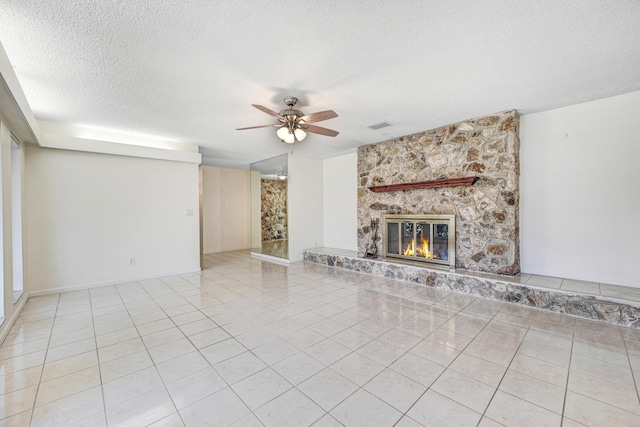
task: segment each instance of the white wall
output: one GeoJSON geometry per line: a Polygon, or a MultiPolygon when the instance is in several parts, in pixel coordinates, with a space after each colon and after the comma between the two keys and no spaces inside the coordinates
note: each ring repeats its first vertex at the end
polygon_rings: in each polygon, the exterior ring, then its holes
{"type": "Polygon", "coordinates": [[[640,114],[640,91],[521,117],[521,196],[520,213],[521,235],[521,265],[524,272],[640,287],[636,264],[640,258],[640,166],[640,133],[638,129],[640,114]]]}
{"type": "Polygon", "coordinates": [[[203,175],[203,250],[204,254],[245,249],[249,249],[251,245],[250,171],[209,166],[202,166],[203,175]]]}
{"type": "Polygon", "coordinates": [[[132,281],[138,279],[190,272],[199,271],[198,164],[41,148],[30,146],[26,148],[26,183],[27,275],[30,291],[48,290],[132,281]],[[129,266],[130,257],[136,257],[135,265],[129,266]],[[187,216],[187,210],[193,210],[193,216],[187,216]]]}
{"type": "Polygon", "coordinates": [[[1,229],[0,238],[0,247],[2,263],[0,273],[2,277],[3,293],[3,305],[0,311],[0,318],[5,317],[10,317],[15,313],[12,296],[13,292],[12,220],[12,196],[11,163],[11,141],[10,130],[5,121],[0,120],[0,225],[1,229]]]}
{"type": "Polygon", "coordinates": [[[261,171],[250,171],[250,182],[251,218],[251,248],[261,248],[262,246],[261,207],[261,171]]]}
{"type": "Polygon", "coordinates": [[[324,160],[323,165],[323,207],[324,229],[324,246],[333,248],[351,250],[357,250],[357,152],[324,160]]]}
{"type": "Polygon", "coordinates": [[[323,246],[323,161],[293,154],[288,157],[288,205],[289,261],[294,262],[303,260],[302,252],[305,249],[323,246]]]}

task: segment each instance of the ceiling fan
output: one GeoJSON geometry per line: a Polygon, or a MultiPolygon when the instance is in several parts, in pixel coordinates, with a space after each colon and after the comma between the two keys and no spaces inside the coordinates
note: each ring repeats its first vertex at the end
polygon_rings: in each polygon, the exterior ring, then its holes
{"type": "Polygon", "coordinates": [[[337,136],[339,132],[326,128],[309,124],[338,117],[338,114],[331,110],[322,111],[306,115],[300,111],[292,108],[298,103],[297,97],[284,97],[284,102],[289,108],[281,111],[277,113],[261,105],[252,104],[252,106],[265,113],[278,119],[279,123],[275,124],[255,126],[236,129],[237,130],[243,130],[270,127],[278,128],[277,135],[283,142],[291,144],[297,141],[302,141],[306,136],[307,132],[333,137],[337,136]]]}

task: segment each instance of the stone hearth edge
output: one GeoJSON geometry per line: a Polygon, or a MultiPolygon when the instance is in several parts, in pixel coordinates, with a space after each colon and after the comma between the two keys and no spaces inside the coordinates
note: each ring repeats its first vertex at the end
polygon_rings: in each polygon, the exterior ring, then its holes
{"type": "Polygon", "coordinates": [[[438,268],[396,263],[381,259],[360,258],[355,251],[325,249],[308,249],[303,252],[304,261],[330,267],[428,286],[434,288],[457,292],[494,300],[512,303],[553,312],[572,315],[592,320],[601,321],[615,325],[640,328],[640,302],[619,300],[614,298],[539,287],[519,283],[520,276],[508,276],[438,268]]]}

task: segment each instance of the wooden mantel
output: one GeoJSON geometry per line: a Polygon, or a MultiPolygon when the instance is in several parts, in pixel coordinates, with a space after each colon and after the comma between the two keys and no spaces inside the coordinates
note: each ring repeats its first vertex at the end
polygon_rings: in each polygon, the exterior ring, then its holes
{"type": "Polygon", "coordinates": [[[420,189],[445,187],[464,186],[469,186],[474,184],[479,178],[477,177],[465,177],[463,178],[443,179],[418,182],[407,183],[377,186],[367,187],[374,192],[385,192],[420,189]]]}

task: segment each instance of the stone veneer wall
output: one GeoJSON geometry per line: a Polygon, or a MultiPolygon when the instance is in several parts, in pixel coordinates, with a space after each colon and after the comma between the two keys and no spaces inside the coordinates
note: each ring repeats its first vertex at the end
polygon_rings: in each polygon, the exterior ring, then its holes
{"type": "Polygon", "coordinates": [[[287,239],[287,181],[261,179],[261,217],[262,241],[270,241],[287,239]]]}
{"type": "MultiPolygon", "coordinates": [[[[370,224],[372,219],[381,217],[383,213],[404,214],[456,214],[456,267],[470,270],[513,275],[520,273],[519,252],[519,140],[518,136],[519,116],[515,109],[365,146],[358,148],[358,255],[363,256],[370,238],[370,224]],[[476,176],[480,178],[473,186],[425,189],[378,193],[369,190],[368,186],[375,186],[461,177],[476,176]]],[[[382,254],[381,229],[376,238],[378,253],[382,254]]]]}

